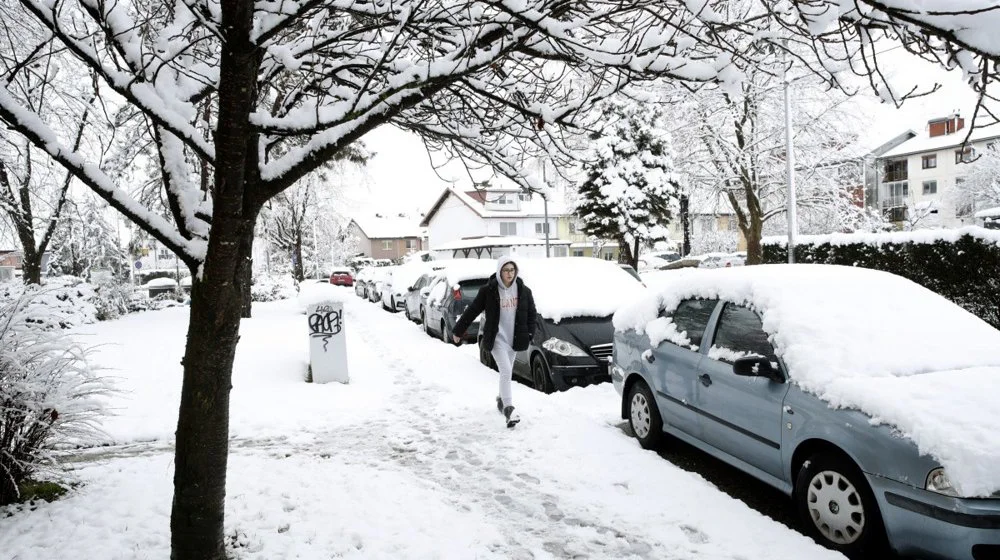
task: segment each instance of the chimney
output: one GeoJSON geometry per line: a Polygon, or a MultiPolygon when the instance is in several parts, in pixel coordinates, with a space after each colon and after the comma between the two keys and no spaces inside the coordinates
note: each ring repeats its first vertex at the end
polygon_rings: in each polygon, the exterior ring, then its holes
{"type": "Polygon", "coordinates": [[[964,119],[959,116],[958,111],[946,117],[935,119],[928,121],[929,137],[936,137],[956,133],[964,128],[964,119]]]}

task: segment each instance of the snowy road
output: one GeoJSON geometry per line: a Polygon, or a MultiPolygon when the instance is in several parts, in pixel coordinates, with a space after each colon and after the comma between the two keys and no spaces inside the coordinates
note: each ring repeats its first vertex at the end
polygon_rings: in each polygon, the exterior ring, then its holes
{"type": "MultiPolygon", "coordinates": [[[[359,299],[348,300],[345,323],[352,380],[348,386],[302,384],[306,354],[305,319],[289,301],[256,306],[254,318],[244,323],[234,379],[231,459],[227,485],[227,534],[235,558],[448,558],[809,559],[842,558],[724,494],[697,475],[683,471],[639,445],[617,428],[619,399],[609,384],[547,396],[515,384],[515,402],[524,420],[515,430],[507,430],[493,404],[497,374],[478,363],[475,347],[456,348],[427,337],[417,326],[359,299]]],[[[127,318],[92,328],[86,342],[115,344],[97,355],[102,364],[113,367],[125,392],[107,429],[118,446],[91,451],[73,463],[75,475],[83,484],[61,501],[32,509],[0,511],[0,549],[11,558],[163,558],[168,555],[171,484],[171,443],[186,315],[179,309],[127,318]],[[148,339],[161,341],[151,361],[148,339]]]]}

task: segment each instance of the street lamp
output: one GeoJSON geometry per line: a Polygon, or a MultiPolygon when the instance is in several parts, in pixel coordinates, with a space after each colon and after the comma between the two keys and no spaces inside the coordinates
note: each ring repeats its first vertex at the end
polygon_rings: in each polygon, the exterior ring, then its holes
{"type": "Polygon", "coordinates": [[[783,66],[782,75],[784,98],[785,133],[786,145],[786,168],[788,195],[786,207],[788,234],[788,263],[794,263],[796,220],[796,195],[794,179],[794,155],[792,137],[791,104],[789,86],[790,81],[788,77],[787,66],[783,66]]]}

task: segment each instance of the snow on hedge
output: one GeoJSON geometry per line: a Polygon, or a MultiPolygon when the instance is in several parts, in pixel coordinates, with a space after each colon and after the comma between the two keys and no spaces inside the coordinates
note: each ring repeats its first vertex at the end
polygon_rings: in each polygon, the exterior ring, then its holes
{"type": "MultiPolygon", "coordinates": [[[[982,240],[1000,245],[1000,231],[987,229],[976,226],[967,226],[962,228],[948,229],[925,229],[906,232],[852,233],[839,233],[823,235],[806,235],[796,236],[796,244],[801,245],[809,244],[813,245],[830,244],[836,246],[856,244],[876,245],[887,244],[918,243],[935,243],[940,241],[955,242],[965,234],[982,240]]],[[[779,236],[769,236],[762,239],[763,245],[777,245],[783,247],[787,245],[787,237],[779,236]]]]}

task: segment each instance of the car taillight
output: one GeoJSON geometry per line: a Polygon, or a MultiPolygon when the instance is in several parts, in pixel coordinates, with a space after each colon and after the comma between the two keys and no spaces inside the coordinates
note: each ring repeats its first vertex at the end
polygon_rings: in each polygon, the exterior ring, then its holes
{"type": "Polygon", "coordinates": [[[453,291],[453,299],[456,301],[461,301],[462,297],[461,290],[460,288],[454,288],[453,291]]]}

